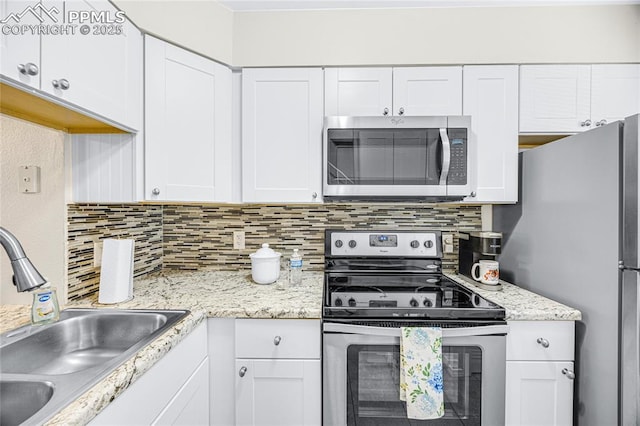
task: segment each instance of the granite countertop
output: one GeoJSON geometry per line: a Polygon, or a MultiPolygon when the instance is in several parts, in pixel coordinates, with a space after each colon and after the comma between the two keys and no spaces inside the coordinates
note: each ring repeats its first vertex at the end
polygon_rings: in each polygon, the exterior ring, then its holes
{"type": "MultiPolygon", "coordinates": [[[[252,282],[250,274],[207,270],[165,272],[134,280],[134,298],[128,302],[112,305],[98,304],[97,294],[85,299],[67,304],[62,308],[85,307],[112,309],[189,309],[191,313],[161,336],[142,349],[135,355],[46,423],[48,425],[67,425],[86,424],[172,348],[208,317],[245,318],[321,318],[323,285],[323,272],[305,272],[301,284],[296,286],[286,285],[281,289],[284,279],[272,285],[259,285],[252,282]]],[[[507,320],[577,320],[581,318],[579,311],[502,281],[502,291],[489,291],[481,289],[454,275],[447,275],[470,288],[489,300],[505,308],[507,320]]],[[[0,310],[0,333],[29,323],[29,306],[19,305],[1,305],[0,310]]]]}
{"type": "Polygon", "coordinates": [[[500,280],[501,290],[496,291],[483,289],[471,283],[458,275],[450,274],[446,275],[459,283],[469,288],[488,300],[505,308],[506,321],[529,321],[558,320],[574,321],[581,320],[581,312],[575,309],[519,287],[510,283],[500,280]]]}

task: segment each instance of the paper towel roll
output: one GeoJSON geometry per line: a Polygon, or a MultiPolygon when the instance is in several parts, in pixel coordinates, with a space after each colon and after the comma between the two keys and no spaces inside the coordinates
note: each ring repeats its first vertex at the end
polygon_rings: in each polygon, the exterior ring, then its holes
{"type": "Polygon", "coordinates": [[[134,254],[134,240],[130,239],[104,239],[103,244],[102,263],[101,267],[98,302],[104,304],[111,304],[118,303],[129,300],[133,298],[133,276],[134,254]]]}

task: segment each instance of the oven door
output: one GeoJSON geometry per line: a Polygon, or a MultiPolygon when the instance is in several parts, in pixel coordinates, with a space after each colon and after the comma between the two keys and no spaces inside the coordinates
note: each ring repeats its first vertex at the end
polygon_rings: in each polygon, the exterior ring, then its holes
{"type": "Polygon", "coordinates": [[[424,420],[407,419],[405,403],[399,400],[399,352],[400,328],[376,327],[337,323],[323,323],[323,424],[328,426],[405,425],[504,425],[506,346],[507,325],[498,325],[456,328],[443,328],[443,362],[445,414],[441,419],[424,420]]]}

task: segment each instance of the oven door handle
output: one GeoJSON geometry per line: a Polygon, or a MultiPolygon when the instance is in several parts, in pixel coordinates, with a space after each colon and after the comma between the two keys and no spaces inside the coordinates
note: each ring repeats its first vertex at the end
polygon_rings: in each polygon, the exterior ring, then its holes
{"type": "MultiPolygon", "coordinates": [[[[323,332],[354,334],[372,336],[401,337],[401,327],[383,327],[367,326],[339,323],[324,323],[323,332]]],[[[509,332],[509,325],[491,325],[489,326],[481,326],[457,328],[442,328],[442,338],[453,337],[471,337],[476,336],[505,335],[509,332]]]]}

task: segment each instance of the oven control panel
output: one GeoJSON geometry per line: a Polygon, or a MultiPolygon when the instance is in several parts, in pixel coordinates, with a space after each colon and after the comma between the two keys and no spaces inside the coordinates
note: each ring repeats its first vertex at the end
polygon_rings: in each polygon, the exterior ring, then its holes
{"type": "Polygon", "coordinates": [[[436,292],[425,292],[417,294],[407,292],[405,293],[370,292],[362,293],[337,292],[331,294],[331,306],[336,307],[367,308],[427,308],[438,307],[438,298],[436,292]]]}
{"type": "Polygon", "coordinates": [[[412,232],[384,231],[374,232],[352,231],[329,231],[326,237],[330,238],[326,247],[327,253],[333,256],[344,256],[363,257],[374,256],[397,257],[442,257],[440,231],[420,232],[412,232]]]}

